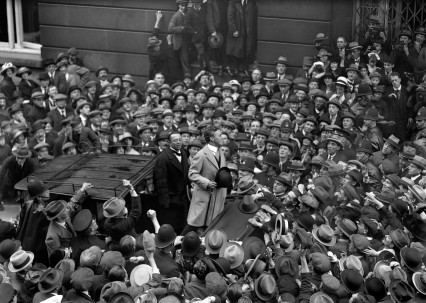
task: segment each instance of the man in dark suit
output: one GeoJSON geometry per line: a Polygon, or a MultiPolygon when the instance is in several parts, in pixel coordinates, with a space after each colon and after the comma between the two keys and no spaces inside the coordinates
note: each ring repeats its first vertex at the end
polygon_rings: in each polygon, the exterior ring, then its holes
{"type": "Polygon", "coordinates": [[[333,161],[337,164],[341,161],[343,162],[347,162],[348,160],[345,154],[341,152],[344,147],[341,138],[337,136],[333,136],[327,139],[327,159],[333,161]]]}
{"type": "Polygon", "coordinates": [[[35,91],[37,92],[32,93],[31,98],[33,102],[33,104],[29,111],[27,116],[26,119],[29,123],[33,124],[35,121],[40,120],[46,118],[48,112],[44,96],[44,94],[39,91],[35,91]]]}
{"type": "Polygon", "coordinates": [[[54,98],[56,106],[56,108],[50,111],[47,115],[51,120],[53,129],[58,132],[61,130],[62,126],[61,122],[66,118],[71,116],[75,114],[74,113],[71,109],[66,107],[67,96],[63,94],[57,94],[54,98]]]}
{"type": "Polygon", "coordinates": [[[328,112],[320,116],[320,120],[325,121],[330,121],[330,125],[336,125],[342,128],[343,127],[340,112],[342,110],[342,106],[341,105],[337,99],[334,98],[332,99],[326,103],[326,107],[328,110],[328,112]]]}
{"type": "Polygon", "coordinates": [[[189,167],[186,153],[182,150],[182,141],[181,134],[173,131],[169,136],[170,143],[169,147],[162,151],[158,157],[154,167],[154,184],[158,194],[159,212],[158,210],[160,224],[165,223],[172,225],[175,231],[180,234],[185,226],[185,221],[181,218],[186,218],[188,211],[189,203],[187,193],[187,185],[189,184],[188,175],[188,171],[189,167]]]}
{"type": "Polygon", "coordinates": [[[186,0],[177,0],[178,10],[172,17],[169,24],[169,32],[173,34],[173,39],[172,37],[173,45],[173,49],[175,53],[180,60],[184,74],[191,73],[189,65],[188,43],[183,24],[184,24],[184,19],[188,1],[186,0]]]}

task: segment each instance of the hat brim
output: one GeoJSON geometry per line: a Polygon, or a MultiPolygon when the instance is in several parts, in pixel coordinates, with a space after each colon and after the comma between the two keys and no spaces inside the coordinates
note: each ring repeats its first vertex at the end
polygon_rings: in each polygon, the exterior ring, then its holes
{"type": "Polygon", "coordinates": [[[268,301],[272,299],[275,295],[275,291],[268,295],[261,293],[259,289],[260,277],[259,278],[255,280],[254,285],[255,292],[257,297],[260,299],[264,301],[268,301]]]}
{"type": "Polygon", "coordinates": [[[15,66],[11,66],[5,69],[0,71],[0,74],[4,76],[5,72],[9,69],[10,69],[14,70],[12,71],[15,72],[17,68],[15,66]]]}
{"type": "Polygon", "coordinates": [[[21,77],[23,75],[21,74],[28,73],[28,75],[32,74],[32,71],[30,69],[26,69],[20,72],[17,72],[16,75],[17,77],[21,77]]]}
{"type": "Polygon", "coordinates": [[[58,270],[59,277],[56,282],[56,283],[51,285],[50,287],[46,288],[43,287],[42,284],[38,283],[38,287],[39,291],[43,293],[47,293],[52,291],[56,289],[62,282],[64,275],[64,271],[62,270],[58,270]]]}
{"type": "Polygon", "coordinates": [[[229,260],[228,260],[231,266],[231,269],[233,269],[241,265],[244,259],[244,250],[242,247],[242,246],[235,242],[226,242],[221,248],[219,253],[219,257],[222,257],[226,259],[224,255],[226,249],[229,247],[233,245],[237,247],[239,252],[238,253],[237,257],[234,262],[230,263],[232,262],[229,260]]]}
{"type": "Polygon", "coordinates": [[[28,251],[27,252],[29,256],[29,257],[28,261],[26,265],[19,269],[16,269],[11,262],[9,262],[8,267],[9,271],[12,272],[19,272],[25,269],[28,265],[32,263],[34,259],[34,254],[32,252],[28,251]]]}
{"type": "Polygon", "coordinates": [[[420,270],[422,266],[422,262],[421,261],[417,267],[413,267],[407,264],[406,260],[405,259],[405,255],[404,253],[408,247],[405,247],[401,249],[400,254],[401,259],[404,261],[405,266],[413,272],[416,272],[420,270]]]}
{"type": "MultiPolygon", "coordinates": [[[[13,245],[14,243],[15,247],[13,250],[15,253],[21,245],[21,242],[18,240],[13,240],[13,245]]],[[[9,260],[5,258],[4,258],[0,253],[0,262],[4,263],[5,262],[9,260]]]]}
{"type": "MultiPolygon", "coordinates": [[[[211,254],[218,254],[220,251],[221,247],[217,249],[212,248],[207,240],[206,242],[205,240],[205,246],[207,251],[211,254]]],[[[224,239],[223,243],[226,243],[228,239],[227,240],[227,235],[223,230],[219,229],[218,230],[218,231],[222,232],[223,236],[224,234],[223,241],[224,239]]],[[[206,234],[205,239],[208,239],[209,234],[213,231],[211,230],[206,234]]]]}
{"type": "MultiPolygon", "coordinates": [[[[249,188],[242,191],[240,189],[239,187],[236,191],[236,194],[243,194],[247,192],[257,185],[257,180],[255,179],[254,178],[252,186],[249,187],[249,188]]],[[[239,207],[242,212],[241,208],[241,206],[239,207]]],[[[241,171],[241,168],[240,169],[241,171]]]]}
{"type": "Polygon", "coordinates": [[[421,272],[415,272],[413,275],[412,280],[415,287],[419,292],[425,295],[426,295],[426,285],[422,283],[420,279],[421,277],[421,272]]]}
{"type": "Polygon", "coordinates": [[[314,228],[312,232],[312,236],[320,243],[326,246],[333,246],[335,245],[337,240],[335,235],[334,234],[330,242],[325,242],[319,239],[318,235],[319,227],[315,228],[314,228]]]}
{"type": "Polygon", "coordinates": [[[28,158],[32,156],[32,154],[30,150],[29,150],[27,155],[19,155],[17,154],[17,150],[15,150],[11,153],[16,157],[23,158],[28,158]]]}
{"type": "Polygon", "coordinates": [[[316,38],[312,41],[314,41],[314,43],[321,42],[328,39],[328,37],[319,37],[321,38],[316,38]]]}
{"type": "Polygon", "coordinates": [[[292,187],[293,185],[292,186],[291,181],[285,180],[287,179],[282,178],[279,176],[275,177],[273,177],[273,179],[287,186],[292,187]]]}

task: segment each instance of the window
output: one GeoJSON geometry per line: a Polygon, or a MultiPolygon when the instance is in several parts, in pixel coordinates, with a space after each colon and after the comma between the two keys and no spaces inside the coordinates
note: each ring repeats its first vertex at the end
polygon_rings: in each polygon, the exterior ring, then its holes
{"type": "Polygon", "coordinates": [[[28,54],[40,54],[41,50],[39,35],[38,12],[38,0],[7,0],[5,1],[1,1],[0,8],[0,51],[5,53],[5,51],[28,54]]]}

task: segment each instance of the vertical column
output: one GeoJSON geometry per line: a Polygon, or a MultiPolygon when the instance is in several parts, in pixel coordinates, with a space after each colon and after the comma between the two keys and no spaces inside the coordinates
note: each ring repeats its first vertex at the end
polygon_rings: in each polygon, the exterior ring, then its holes
{"type": "Polygon", "coordinates": [[[14,23],[13,4],[13,0],[7,0],[7,13],[8,33],[9,46],[10,50],[13,50],[15,47],[15,36],[14,23]]]}
{"type": "Polygon", "coordinates": [[[21,0],[16,0],[14,1],[15,7],[15,18],[16,22],[15,23],[16,27],[16,31],[17,45],[20,47],[22,47],[23,37],[24,37],[23,28],[22,9],[22,4],[21,0]]]}

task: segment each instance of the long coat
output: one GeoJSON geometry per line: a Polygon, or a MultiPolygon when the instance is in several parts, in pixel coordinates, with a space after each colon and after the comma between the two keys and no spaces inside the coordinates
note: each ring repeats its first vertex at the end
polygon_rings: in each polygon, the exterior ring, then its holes
{"type": "Polygon", "coordinates": [[[226,196],[226,188],[216,189],[209,189],[207,185],[210,181],[214,181],[216,174],[220,167],[224,167],[226,163],[224,154],[218,149],[220,157],[220,164],[207,145],[206,144],[195,156],[189,169],[189,179],[196,184],[195,185],[188,216],[188,224],[197,227],[208,226],[223,209],[226,196]]]}
{"type": "Polygon", "coordinates": [[[255,54],[257,49],[257,17],[258,13],[257,2],[256,0],[247,0],[247,6],[244,14],[241,0],[230,0],[228,8],[228,24],[227,47],[227,54],[239,58],[243,58],[255,54]],[[238,37],[234,37],[232,33],[238,31],[239,35],[238,37]]]}
{"type": "Polygon", "coordinates": [[[71,241],[76,235],[70,220],[67,218],[67,222],[69,229],[65,228],[61,226],[55,221],[51,221],[48,229],[45,241],[49,257],[56,249],[62,249],[71,247],[70,244],[71,241]]]}
{"type": "Polygon", "coordinates": [[[165,208],[169,208],[170,204],[174,204],[188,208],[187,189],[187,185],[189,184],[188,175],[188,170],[189,168],[187,156],[183,150],[181,150],[181,163],[174,154],[174,153],[169,147],[160,153],[156,160],[153,173],[154,183],[158,196],[159,205],[165,208]]]}
{"type": "Polygon", "coordinates": [[[392,87],[386,88],[383,99],[385,100],[387,105],[387,109],[384,116],[385,120],[390,121],[395,121],[395,125],[391,128],[391,132],[403,142],[406,140],[408,119],[413,117],[412,109],[408,107],[409,94],[406,88],[401,86],[400,95],[398,99],[394,96],[396,95],[392,87]]]}
{"type": "Polygon", "coordinates": [[[176,11],[171,18],[168,28],[169,32],[173,34],[172,43],[173,41],[173,50],[179,50],[181,47],[185,38],[184,25],[183,27],[184,21],[184,16],[180,11],[176,11]]]}

